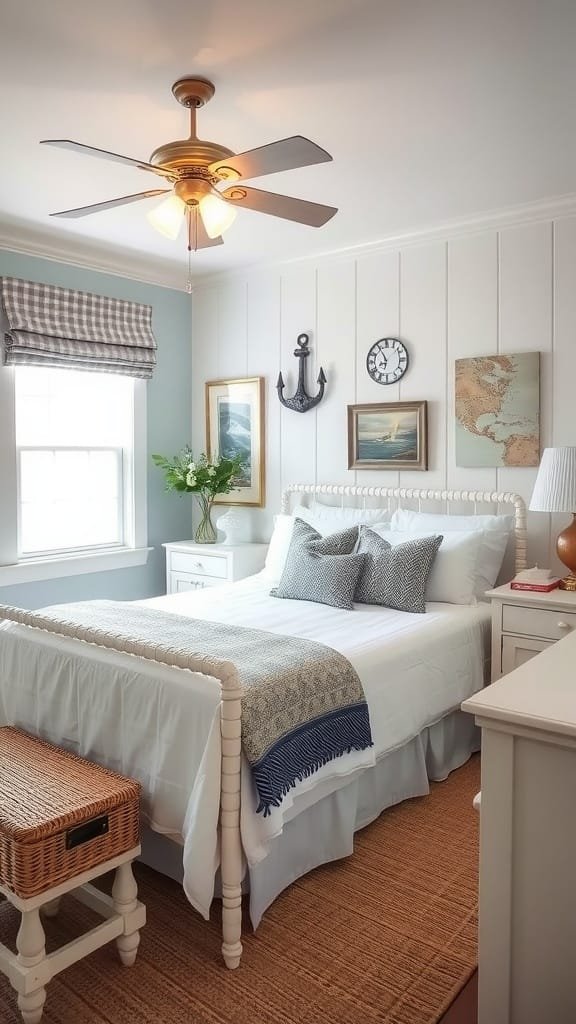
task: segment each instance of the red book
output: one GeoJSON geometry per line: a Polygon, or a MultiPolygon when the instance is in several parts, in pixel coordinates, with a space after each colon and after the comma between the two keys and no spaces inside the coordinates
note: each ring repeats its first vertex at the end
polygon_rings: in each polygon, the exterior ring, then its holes
{"type": "Polygon", "coordinates": [[[535,583],[518,581],[512,580],[509,587],[513,590],[539,592],[546,593],[550,592],[558,587],[560,582],[560,578],[556,578],[546,583],[535,583]]]}

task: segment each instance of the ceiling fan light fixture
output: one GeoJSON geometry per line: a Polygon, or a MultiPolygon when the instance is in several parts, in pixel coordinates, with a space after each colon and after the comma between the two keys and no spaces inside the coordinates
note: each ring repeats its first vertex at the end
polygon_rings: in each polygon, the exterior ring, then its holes
{"type": "Polygon", "coordinates": [[[313,227],[321,227],[337,213],[336,208],[250,187],[229,187],[231,183],[331,161],[330,154],[306,137],[295,135],[239,153],[219,143],[197,138],[196,111],[214,96],[214,84],[202,77],[189,75],[177,80],[172,89],[175,99],[187,109],[189,116],[189,136],[165,143],[155,149],[148,160],[141,160],[67,139],[43,140],[43,144],[126,165],[162,177],[165,188],[148,190],[73,209],[58,211],[50,216],[65,218],[79,218],[165,194],[166,198],[146,216],[157,232],[175,241],[181,231],[183,222],[187,223],[187,238],[189,253],[223,244],[222,234],[233,224],[238,207],[313,227]]]}
{"type": "Polygon", "coordinates": [[[171,240],[175,240],[178,236],[182,228],[186,206],[185,202],[176,195],[172,194],[147,214],[147,218],[154,228],[160,233],[171,240]]]}
{"type": "Polygon", "coordinates": [[[231,226],[235,219],[237,214],[236,209],[213,193],[205,195],[200,201],[199,206],[200,212],[205,229],[208,236],[213,239],[218,237],[231,226]]]}

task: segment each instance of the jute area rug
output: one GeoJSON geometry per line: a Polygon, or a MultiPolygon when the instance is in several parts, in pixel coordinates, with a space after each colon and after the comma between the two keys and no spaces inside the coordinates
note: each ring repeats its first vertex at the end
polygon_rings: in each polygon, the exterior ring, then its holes
{"type": "MultiPolygon", "coordinates": [[[[44,1013],[45,1024],[377,1024],[436,1024],[476,966],[476,931],[478,822],[471,801],[479,786],[479,757],[475,758],[446,781],[433,786],[430,796],[409,801],[389,810],[357,836],[354,857],[320,868],[291,886],[269,910],[256,934],[246,933],[242,965],[232,973],[221,964],[219,922],[204,923],[188,905],[179,886],[145,867],[138,868],[139,891],[149,911],[135,967],[127,969],[120,966],[112,943],[51,981],[44,1013]]],[[[63,902],[58,920],[47,922],[48,948],[68,940],[92,919],[91,912],[69,899],[63,902]]],[[[3,977],[0,981],[0,1021],[4,1024],[20,1024],[15,995],[3,977]]],[[[13,945],[19,917],[6,902],[0,903],[0,941],[13,945]]]]}

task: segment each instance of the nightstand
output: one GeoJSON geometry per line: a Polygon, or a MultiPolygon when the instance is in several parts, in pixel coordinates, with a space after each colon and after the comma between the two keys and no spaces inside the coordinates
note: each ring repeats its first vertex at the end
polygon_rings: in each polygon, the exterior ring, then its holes
{"type": "Polygon", "coordinates": [[[215,586],[242,579],[258,572],[263,568],[268,545],[247,543],[235,545],[215,544],[197,544],[191,541],[165,543],[166,559],[167,593],[178,593],[188,590],[215,586]]]}
{"type": "Polygon", "coordinates": [[[507,584],[490,591],[486,595],[492,601],[492,682],[515,669],[555,642],[568,635],[572,630],[576,630],[576,593],[556,589],[548,593],[512,590],[507,584]]]}

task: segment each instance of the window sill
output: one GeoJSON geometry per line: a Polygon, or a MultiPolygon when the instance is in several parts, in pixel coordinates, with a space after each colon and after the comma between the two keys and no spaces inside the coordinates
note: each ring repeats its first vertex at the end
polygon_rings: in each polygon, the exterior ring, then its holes
{"type": "Polygon", "coordinates": [[[139,548],[124,548],[112,550],[53,557],[24,561],[10,565],[0,566],[0,587],[34,582],[91,573],[97,573],[146,564],[151,547],[141,547],[139,548]]]}

